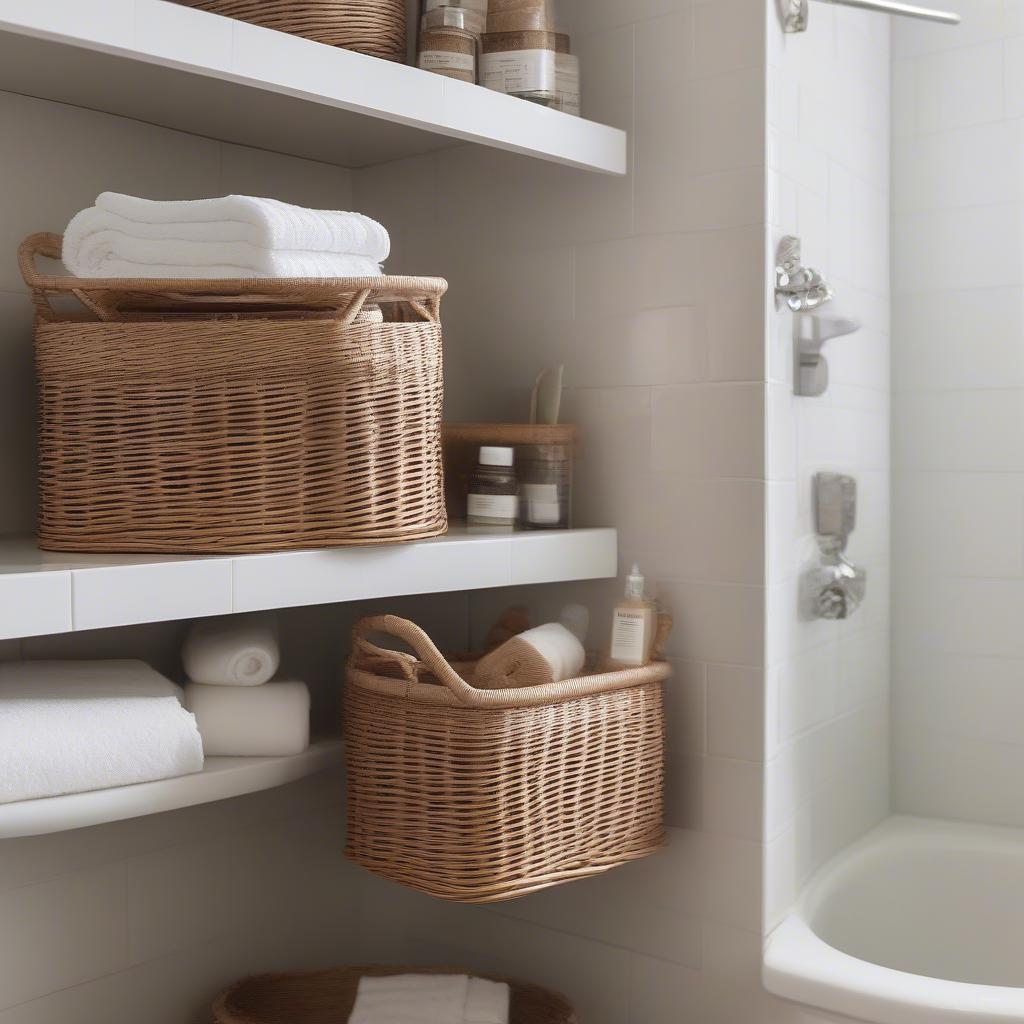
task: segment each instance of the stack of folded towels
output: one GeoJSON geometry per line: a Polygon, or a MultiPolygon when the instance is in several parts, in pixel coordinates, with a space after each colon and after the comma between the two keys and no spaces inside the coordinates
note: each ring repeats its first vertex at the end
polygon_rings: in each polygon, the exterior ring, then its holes
{"type": "Polygon", "coordinates": [[[0,804],[154,781],[202,771],[204,762],[203,746],[194,717],[181,706],[181,690],[142,661],[37,661],[0,664],[0,804]]]}
{"type": "Polygon", "coordinates": [[[62,258],[68,272],[83,278],[163,278],[188,279],[369,277],[381,275],[381,265],[390,253],[390,237],[382,225],[359,213],[307,209],[271,199],[234,195],[220,198],[178,201],[153,201],[105,191],[97,197],[95,205],[77,214],[65,229],[62,258]]]}
{"type": "Polygon", "coordinates": [[[271,612],[199,620],[187,634],[182,654],[185,671],[191,681],[185,686],[185,705],[195,716],[207,756],[291,756],[308,749],[310,697],[306,684],[295,681],[271,681],[280,666],[280,651],[276,616],[271,612]]]}
{"type": "Polygon", "coordinates": [[[423,975],[409,974],[384,977],[363,977],[360,981],[355,1005],[349,1019],[349,1024],[508,1024],[510,991],[508,985],[464,975],[423,975]]]}

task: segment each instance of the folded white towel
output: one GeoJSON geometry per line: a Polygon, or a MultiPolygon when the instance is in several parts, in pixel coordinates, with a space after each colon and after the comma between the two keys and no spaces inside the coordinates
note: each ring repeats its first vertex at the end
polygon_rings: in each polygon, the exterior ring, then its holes
{"type": "Polygon", "coordinates": [[[100,661],[92,662],[15,662],[0,664],[0,803],[39,798],[158,780],[202,771],[203,747],[194,717],[180,705],[181,690],[146,664],[132,661],[100,661]]]}
{"type": "Polygon", "coordinates": [[[177,277],[209,279],[239,277],[369,277],[381,275],[380,264],[390,252],[389,234],[380,224],[358,213],[310,210],[268,199],[240,196],[190,201],[158,202],[112,193],[102,193],[94,206],[78,213],[65,229],[62,258],[69,272],[81,277],[177,277]]]}
{"type": "Polygon", "coordinates": [[[277,619],[273,613],[254,613],[245,615],[227,616],[200,620],[190,627],[183,646],[182,656],[186,674],[192,682],[214,685],[253,686],[266,684],[278,670],[280,659],[277,619]]]}
{"type": "Polygon", "coordinates": [[[185,706],[194,714],[207,756],[293,756],[308,749],[310,700],[308,688],[302,682],[274,682],[255,687],[217,686],[189,683],[185,689],[185,706]]]}
{"type": "Polygon", "coordinates": [[[390,251],[390,237],[384,226],[364,215],[352,212],[308,209],[272,199],[233,195],[221,198],[175,201],[154,201],[106,191],[98,196],[95,204],[98,209],[135,224],[137,229],[150,225],[168,228],[167,233],[148,235],[134,231],[139,237],[176,238],[188,241],[241,241],[267,250],[305,250],[364,256],[378,263],[386,260],[390,251]]]}
{"type": "Polygon", "coordinates": [[[385,977],[363,977],[360,981],[355,1004],[348,1024],[465,1024],[465,1012],[470,978],[464,975],[422,975],[408,974],[385,977]]]}
{"type": "Polygon", "coordinates": [[[380,265],[368,257],[313,251],[261,249],[244,242],[190,242],[172,239],[156,240],[137,238],[114,230],[104,229],[88,231],[80,223],[66,234],[63,249],[63,263],[73,275],[85,278],[154,278],[193,279],[373,277],[381,275],[380,265]]]}

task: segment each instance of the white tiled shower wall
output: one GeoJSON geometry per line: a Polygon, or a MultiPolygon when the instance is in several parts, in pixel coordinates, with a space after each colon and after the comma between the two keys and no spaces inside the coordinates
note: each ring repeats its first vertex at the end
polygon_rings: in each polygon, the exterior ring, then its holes
{"type": "Polygon", "coordinates": [[[889,572],[889,207],[890,95],[889,18],[872,13],[812,3],[807,33],[785,36],[769,3],[768,56],[768,180],[769,260],[784,234],[802,238],[804,263],[819,269],[836,290],[836,300],[825,311],[861,320],[863,330],[825,345],[832,381],[823,397],[794,396],[792,314],[769,309],[767,469],[768,573],[767,620],[765,870],[766,928],[774,926],[816,867],[884,817],[888,810],[889,572]],[[858,482],[858,523],[847,553],[852,561],[868,570],[867,600],[849,621],[807,621],[797,614],[800,573],[817,559],[812,510],[812,476],[821,469],[852,474],[858,482]]]}
{"type": "Polygon", "coordinates": [[[1024,709],[1022,621],[1024,598],[1024,247],[1024,7],[996,0],[944,4],[962,13],[963,24],[954,31],[907,23],[895,30],[895,187],[894,449],[898,481],[895,493],[894,797],[902,812],[1024,826],[1024,794],[1019,783],[1024,767],[1024,709]]]}

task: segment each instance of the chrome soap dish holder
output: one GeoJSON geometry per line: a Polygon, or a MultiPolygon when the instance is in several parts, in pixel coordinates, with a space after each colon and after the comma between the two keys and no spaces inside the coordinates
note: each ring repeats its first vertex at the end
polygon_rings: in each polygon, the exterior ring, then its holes
{"type": "Polygon", "coordinates": [[[829,382],[828,364],[822,350],[827,341],[859,331],[861,324],[855,320],[819,312],[820,308],[833,300],[833,289],[816,270],[802,265],[800,240],[794,236],[785,236],[779,246],[776,263],[776,300],[779,307],[787,307],[793,314],[794,364],[794,393],[801,396],[817,397],[825,393],[829,382]]]}

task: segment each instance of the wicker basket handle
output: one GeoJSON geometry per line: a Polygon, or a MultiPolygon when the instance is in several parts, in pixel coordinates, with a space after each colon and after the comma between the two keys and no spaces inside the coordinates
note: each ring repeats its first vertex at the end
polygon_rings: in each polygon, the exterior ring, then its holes
{"type": "MultiPolygon", "coordinates": [[[[25,282],[30,289],[34,308],[38,316],[45,317],[55,314],[49,299],[48,279],[39,273],[36,262],[39,257],[60,260],[62,255],[62,235],[50,232],[41,232],[29,236],[18,246],[18,258],[19,268],[25,282]]],[[[78,288],[71,291],[78,300],[101,320],[110,319],[106,309],[92,300],[88,293],[78,288]]]]}
{"type": "Polygon", "coordinates": [[[491,690],[478,689],[464,680],[449,663],[422,629],[413,623],[398,616],[382,615],[361,619],[354,628],[353,635],[358,645],[369,633],[383,633],[404,641],[414,650],[418,658],[451,693],[459,704],[468,707],[506,708],[528,707],[628,688],[643,682],[667,679],[671,674],[671,667],[667,662],[656,660],[643,668],[614,671],[532,687],[491,690]]]}
{"type": "Polygon", "coordinates": [[[29,288],[39,291],[43,286],[43,280],[37,269],[35,260],[40,257],[60,260],[62,251],[62,237],[56,233],[42,232],[27,236],[18,247],[18,262],[22,276],[29,288]]]}
{"type": "MultiPolygon", "coordinates": [[[[373,633],[383,633],[406,642],[415,652],[418,658],[444,686],[448,688],[460,703],[470,706],[480,706],[488,702],[486,698],[487,691],[479,690],[468,683],[454,670],[429,637],[420,627],[405,619],[391,614],[363,618],[355,626],[353,632],[354,642],[361,647],[367,643],[367,635],[373,633]]],[[[406,659],[402,652],[388,652],[406,659]]],[[[383,650],[371,644],[375,651],[383,650]]],[[[395,661],[401,663],[396,656],[395,661]]]]}
{"type": "Polygon", "coordinates": [[[63,236],[53,233],[37,233],[25,238],[18,248],[18,262],[24,281],[31,291],[36,311],[42,315],[56,315],[48,297],[53,294],[72,294],[101,320],[120,319],[119,305],[130,296],[149,298],[156,296],[178,300],[234,300],[288,303],[321,303],[340,310],[343,326],[352,323],[367,303],[398,303],[426,321],[440,324],[440,301],[447,289],[447,282],[439,278],[381,276],[365,278],[250,278],[229,280],[128,278],[124,279],[82,278],[41,274],[36,264],[39,257],[61,259],[63,236]]]}

